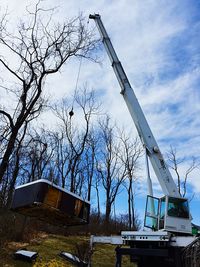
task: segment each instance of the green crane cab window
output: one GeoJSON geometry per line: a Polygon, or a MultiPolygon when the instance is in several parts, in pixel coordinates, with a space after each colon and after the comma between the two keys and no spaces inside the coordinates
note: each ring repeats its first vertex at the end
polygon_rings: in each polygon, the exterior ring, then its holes
{"type": "Polygon", "coordinates": [[[165,215],[165,207],[166,201],[164,196],[160,201],[160,219],[164,219],[165,215]]]}
{"type": "Polygon", "coordinates": [[[169,197],[168,202],[168,215],[174,217],[185,218],[189,218],[189,214],[188,201],[185,199],[175,198],[169,197]]]}

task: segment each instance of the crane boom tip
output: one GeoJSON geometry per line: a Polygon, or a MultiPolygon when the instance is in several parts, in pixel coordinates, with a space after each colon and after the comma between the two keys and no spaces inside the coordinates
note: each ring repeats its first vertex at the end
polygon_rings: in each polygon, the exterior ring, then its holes
{"type": "Polygon", "coordinates": [[[95,15],[90,14],[89,17],[89,19],[96,19],[96,18],[101,16],[98,14],[93,14],[95,15]]]}

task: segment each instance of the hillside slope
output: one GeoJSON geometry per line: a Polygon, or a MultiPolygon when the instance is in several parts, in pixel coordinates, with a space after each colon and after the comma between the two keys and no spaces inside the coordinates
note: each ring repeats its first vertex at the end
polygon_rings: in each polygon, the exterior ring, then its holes
{"type": "MultiPolygon", "coordinates": [[[[89,237],[81,236],[71,236],[49,235],[44,235],[43,237],[37,240],[33,240],[30,244],[12,242],[7,245],[4,250],[0,251],[0,266],[9,267],[31,267],[29,266],[38,267],[70,267],[75,266],[64,259],[63,259],[58,255],[62,251],[69,252],[75,254],[79,250],[79,254],[87,254],[88,250],[89,241],[89,237]],[[39,255],[35,263],[29,263],[13,259],[13,254],[16,250],[21,248],[29,250],[36,251],[40,254],[39,255]]],[[[115,245],[96,244],[94,247],[91,260],[92,267],[111,267],[115,266],[115,245]]],[[[128,257],[124,257],[123,262],[123,267],[134,267],[134,265],[130,263],[128,257]]]]}

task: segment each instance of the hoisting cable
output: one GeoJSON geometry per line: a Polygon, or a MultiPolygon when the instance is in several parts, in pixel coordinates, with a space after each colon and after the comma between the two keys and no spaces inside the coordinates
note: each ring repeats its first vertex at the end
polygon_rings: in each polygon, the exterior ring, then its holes
{"type": "MultiPolygon", "coordinates": [[[[76,93],[78,86],[78,85],[80,74],[82,62],[82,56],[79,63],[79,66],[77,76],[75,87],[75,93],[76,93]]],[[[73,97],[72,107],[70,111],[69,112],[70,120],[74,114],[73,108],[74,104],[74,99],[73,97]]]]}
{"type": "MultiPolygon", "coordinates": [[[[75,87],[75,94],[77,90],[80,77],[80,75],[82,64],[83,57],[82,55],[79,62],[79,66],[77,76],[75,87]]],[[[74,114],[73,108],[74,104],[74,99],[73,99],[71,111],[70,109],[69,113],[70,119],[71,119],[74,114]]],[[[86,32],[87,32],[89,23],[89,18],[87,22],[86,32]]]]}

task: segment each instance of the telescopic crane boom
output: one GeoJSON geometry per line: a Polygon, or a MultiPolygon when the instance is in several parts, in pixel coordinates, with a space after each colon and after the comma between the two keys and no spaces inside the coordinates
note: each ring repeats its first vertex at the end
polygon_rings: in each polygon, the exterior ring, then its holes
{"type": "Polygon", "coordinates": [[[180,197],[179,193],[166,164],[155,139],[149,126],[142,110],[133,90],[124,70],[120,61],[119,60],[101,20],[100,15],[94,14],[96,15],[90,15],[90,18],[95,19],[96,24],[102,37],[103,43],[105,47],[111,62],[113,68],[117,78],[121,87],[121,93],[125,101],[134,122],[142,142],[147,151],[147,152],[156,175],[162,188],[164,194],[176,197],[180,197]]]}
{"type": "MultiPolygon", "coordinates": [[[[165,206],[165,219],[161,218],[159,214],[155,217],[158,221],[157,226],[157,230],[162,228],[176,232],[182,232],[191,233],[191,219],[189,214],[188,205],[187,199],[183,199],[180,195],[176,185],[166,164],[156,141],[149,126],[139,103],[123,68],[121,63],[118,58],[110,39],[101,20],[100,14],[89,15],[89,19],[94,19],[101,36],[104,45],[111,62],[113,68],[121,88],[121,93],[125,101],[130,113],[136,127],[141,140],[144,146],[158,180],[160,184],[165,197],[160,200],[159,209],[164,208],[161,205],[165,206]],[[176,208],[177,204],[179,210],[175,216],[170,217],[170,213],[168,212],[169,206],[176,208]]],[[[152,214],[153,218],[155,216],[152,214]]],[[[155,228],[155,224],[153,227],[155,228]]]]}

